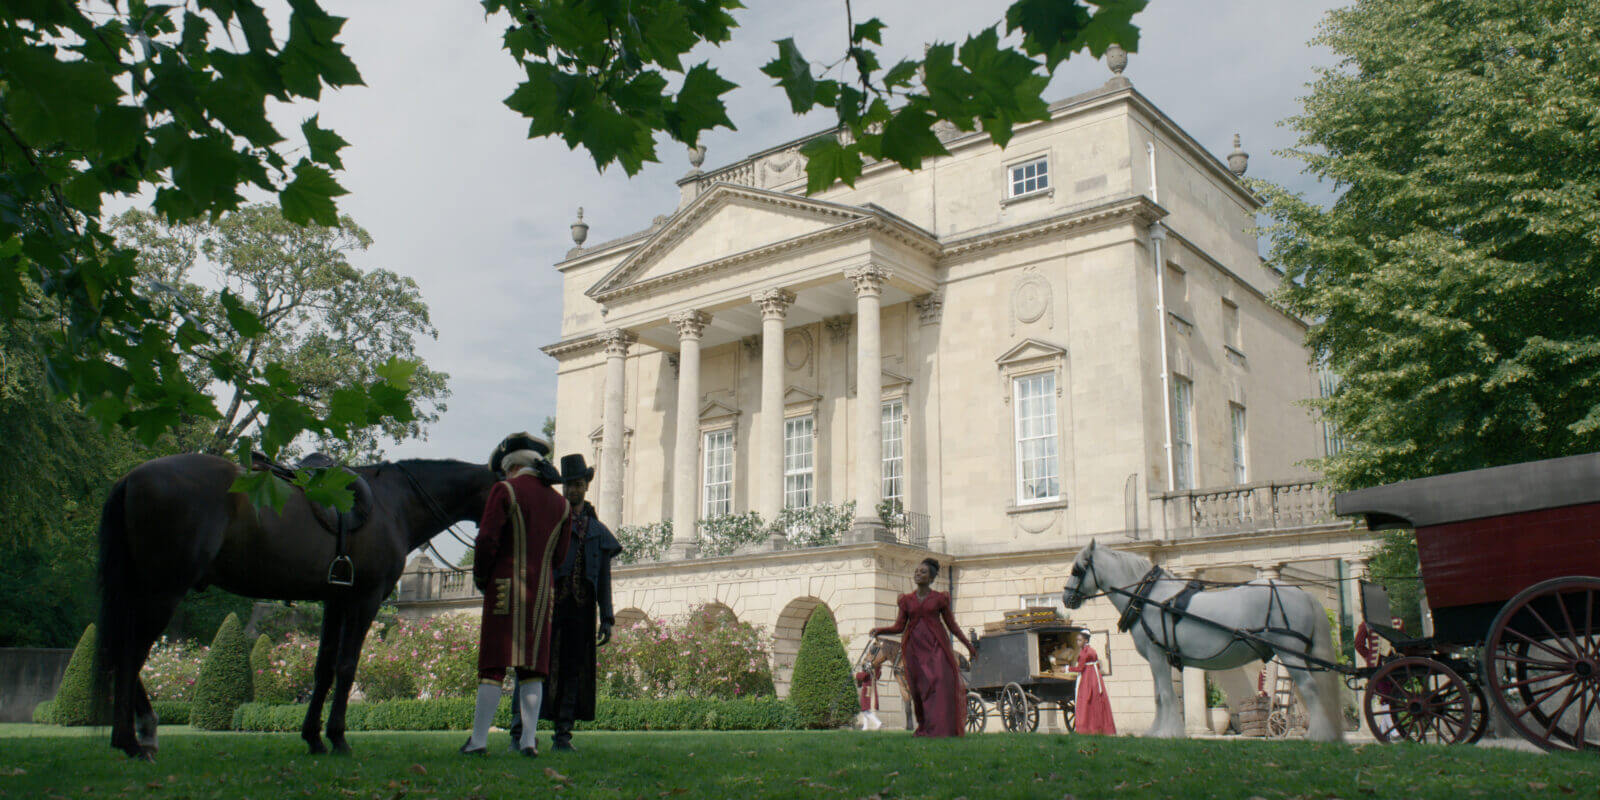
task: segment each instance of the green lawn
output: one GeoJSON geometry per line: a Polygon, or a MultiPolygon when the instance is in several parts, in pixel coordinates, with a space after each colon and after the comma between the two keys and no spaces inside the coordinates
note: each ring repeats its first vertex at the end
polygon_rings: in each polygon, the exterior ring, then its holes
{"type": "Polygon", "coordinates": [[[1233,798],[1413,798],[1598,797],[1600,758],[1576,754],[1538,754],[1472,747],[1336,746],[1304,743],[1217,740],[1162,742],[1129,738],[993,734],[957,740],[914,740],[902,732],[580,733],[575,742],[582,752],[528,760],[506,751],[507,735],[493,733],[489,758],[468,759],[455,753],[464,733],[350,733],[354,758],[310,757],[294,734],[206,734],[185,728],[163,729],[162,750],[157,764],[134,763],[106,747],[107,732],[0,724],[0,797],[48,800],[53,797],[270,798],[532,798],[554,791],[577,798],[959,798],[1233,798]]]}

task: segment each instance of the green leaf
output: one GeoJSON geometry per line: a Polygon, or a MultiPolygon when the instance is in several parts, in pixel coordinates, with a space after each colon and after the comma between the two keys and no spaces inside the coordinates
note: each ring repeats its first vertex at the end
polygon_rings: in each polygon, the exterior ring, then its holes
{"type": "Polygon", "coordinates": [[[315,115],[303,123],[301,129],[307,141],[311,160],[325,165],[336,170],[344,168],[342,162],[337,152],[350,144],[332,130],[320,128],[317,123],[319,117],[315,115]]]}
{"type": "Polygon", "coordinates": [[[682,72],[680,56],[688,52],[700,41],[691,28],[688,15],[683,6],[677,3],[643,4],[640,8],[640,39],[644,52],[650,59],[675,72],[682,72]]]}
{"type": "Polygon", "coordinates": [[[419,362],[395,357],[391,357],[388,361],[378,366],[375,371],[385,384],[395,389],[404,391],[410,388],[412,378],[420,366],[419,362]]]}
{"type": "Polygon", "coordinates": [[[207,135],[199,137],[179,139],[176,145],[172,165],[172,176],[175,189],[184,195],[197,211],[234,208],[242,199],[236,189],[240,168],[241,156],[234,151],[229,141],[221,135],[207,135]]]}
{"type": "Polygon", "coordinates": [[[331,227],[338,224],[337,210],[332,198],[348,193],[337,182],[328,171],[303,158],[294,169],[295,178],[280,192],[279,201],[284,217],[290,221],[300,224],[315,223],[331,227]]]}
{"type": "Polygon", "coordinates": [[[871,41],[881,46],[882,42],[881,33],[886,25],[879,19],[875,17],[855,25],[851,41],[858,43],[865,41],[871,41]]]}
{"type": "Polygon", "coordinates": [[[920,62],[907,59],[897,63],[886,72],[882,80],[885,85],[891,87],[909,86],[912,80],[917,74],[920,62]]]}
{"type": "Polygon", "coordinates": [[[815,105],[816,81],[811,71],[810,64],[799,51],[792,38],[786,38],[775,42],[778,46],[778,56],[761,68],[762,72],[776,79],[789,98],[793,112],[799,114],[808,111],[815,105]]]}
{"type": "Polygon", "coordinates": [[[198,91],[198,99],[210,115],[233,133],[243,137],[256,147],[270,147],[284,139],[268,120],[265,107],[265,95],[259,88],[241,81],[215,80],[204,85],[198,91]]]}
{"type": "Polygon", "coordinates": [[[220,295],[219,299],[224,308],[230,326],[242,337],[246,339],[254,339],[267,333],[267,328],[253,311],[245,307],[237,297],[230,291],[226,290],[220,295]]]}
{"type": "Polygon", "coordinates": [[[301,470],[296,473],[295,485],[302,487],[308,501],[330,505],[341,511],[347,511],[354,506],[354,492],[347,487],[358,477],[343,465],[315,470],[301,470]]]}
{"type": "Polygon", "coordinates": [[[5,75],[5,102],[8,121],[20,136],[36,148],[47,148],[62,140],[82,150],[92,146],[97,113],[100,107],[115,105],[122,94],[109,73],[98,64],[86,61],[58,60],[52,48],[8,44],[0,49],[0,73],[5,75]]]}
{"type": "Polygon", "coordinates": [[[368,418],[368,409],[369,401],[367,393],[361,388],[347,387],[336,390],[331,397],[329,402],[328,421],[337,427],[354,428],[363,426],[373,421],[368,418]]]}
{"type": "Polygon", "coordinates": [[[845,148],[834,136],[823,136],[808,142],[800,150],[807,158],[808,194],[814,194],[830,187],[837,181],[841,181],[853,187],[855,179],[860,176],[863,164],[860,152],[853,148],[845,148]]]}
{"type": "Polygon", "coordinates": [[[247,470],[238,475],[228,491],[243,494],[249,499],[252,506],[258,509],[269,507],[280,514],[293,494],[291,485],[269,472],[247,470]]]}
{"type": "Polygon", "coordinates": [[[132,154],[144,140],[147,133],[144,108],[136,106],[109,105],[101,108],[94,127],[96,142],[102,157],[109,160],[116,160],[132,154]]]}
{"type": "Polygon", "coordinates": [[[720,96],[736,88],[735,84],[724,79],[713,69],[704,63],[691,67],[687,74],[668,119],[672,127],[671,133],[680,141],[692,146],[696,142],[699,132],[719,127],[734,129],[720,96]]]}
{"type": "Polygon", "coordinates": [[[356,67],[336,39],[345,22],[345,18],[328,15],[312,0],[291,0],[293,11],[289,25],[290,35],[280,54],[283,79],[290,92],[315,100],[319,98],[322,83],[332,87],[362,85],[362,79],[356,67]]]}

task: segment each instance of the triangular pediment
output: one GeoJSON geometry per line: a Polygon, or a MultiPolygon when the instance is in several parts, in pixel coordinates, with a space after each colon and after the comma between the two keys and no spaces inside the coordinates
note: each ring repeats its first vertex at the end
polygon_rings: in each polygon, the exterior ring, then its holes
{"type": "Polygon", "coordinates": [[[740,412],[736,409],[718,400],[711,400],[702,406],[699,413],[699,420],[704,423],[736,417],[740,412]]]}
{"type": "Polygon", "coordinates": [[[587,292],[593,296],[676,273],[696,266],[849,223],[874,215],[867,209],[719,182],[690,203],[587,292]]]}
{"type": "Polygon", "coordinates": [[[1064,348],[1038,339],[1027,338],[998,357],[995,361],[999,367],[1004,368],[1011,365],[1018,364],[1044,359],[1054,359],[1063,358],[1067,352],[1064,348]]]}
{"type": "MultiPolygon", "coordinates": [[[[599,442],[603,437],[604,426],[600,425],[595,427],[591,432],[589,438],[593,441],[599,442]]],[[[624,426],[624,437],[631,437],[635,430],[630,426],[624,426]]]]}
{"type": "MultiPolygon", "coordinates": [[[[881,379],[880,385],[883,396],[887,397],[901,393],[912,383],[913,378],[888,369],[882,369],[880,373],[881,379]]],[[[856,385],[853,380],[848,386],[848,392],[853,396],[856,391],[856,385]]]]}
{"type": "Polygon", "coordinates": [[[789,406],[798,404],[815,403],[821,400],[821,395],[806,390],[797,386],[790,385],[787,389],[784,395],[784,402],[785,406],[789,406]]]}

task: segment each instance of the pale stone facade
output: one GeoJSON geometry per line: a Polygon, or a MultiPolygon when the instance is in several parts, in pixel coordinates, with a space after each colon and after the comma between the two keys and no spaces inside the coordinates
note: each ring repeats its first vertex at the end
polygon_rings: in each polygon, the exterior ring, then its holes
{"type": "MultiPolygon", "coordinates": [[[[616,569],[616,607],[630,615],[674,616],[701,602],[718,602],[774,634],[782,689],[806,614],[825,603],[857,647],[868,628],[890,623],[915,561],[931,553],[949,566],[939,586],[953,590],[961,624],[977,628],[1032,596],[1059,595],[1071,559],[1091,539],[1144,553],[1175,572],[1228,580],[1270,575],[1322,580],[1331,608],[1341,609],[1337,578],[1359,571],[1366,532],[1334,520],[1301,461],[1317,456],[1324,437],[1300,402],[1318,390],[1303,344],[1304,325],[1268,301],[1279,278],[1261,264],[1251,229],[1258,203],[1231,172],[1119,76],[1101,88],[1055,104],[1050,121],[1021,127],[1003,151],[982,134],[938,131],[952,152],[911,173],[889,164],[869,165],[854,188],[840,185],[808,198],[799,141],[681,181],[683,203],[648,231],[590,247],[577,247],[556,266],[564,275],[562,339],[544,349],[559,362],[556,451],[584,453],[600,466],[594,496],[602,518],[614,527],[671,519],[675,538],[664,561],[616,569]],[[789,550],[779,537],[760,552],[699,559],[696,523],[710,507],[774,517],[807,481],[811,503],[857,502],[854,526],[842,545],[789,550]],[[901,451],[902,503],[918,524],[915,537],[886,531],[879,517],[885,446],[901,451]],[[706,480],[713,466],[728,501],[717,505],[706,480]],[[796,477],[793,457],[808,452],[810,471],[796,477]],[[885,420],[900,436],[886,446],[885,420]]],[[[1124,635],[1104,646],[1118,726],[1140,731],[1154,713],[1148,672],[1124,635]]],[[[474,605],[465,586],[455,595],[437,586],[445,577],[412,570],[401,596],[412,613],[474,605]]],[[[1095,630],[1114,630],[1114,610],[1098,599],[1075,616],[1095,630]]],[[[1231,694],[1245,691],[1243,672],[1224,679],[1231,694]]]]}

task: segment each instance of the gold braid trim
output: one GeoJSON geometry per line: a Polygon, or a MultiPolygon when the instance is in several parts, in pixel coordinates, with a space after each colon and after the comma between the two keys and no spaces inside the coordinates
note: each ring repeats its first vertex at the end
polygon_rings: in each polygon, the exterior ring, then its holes
{"type": "Polygon", "coordinates": [[[508,479],[504,483],[508,493],[509,513],[512,519],[513,537],[513,569],[511,598],[512,612],[512,663],[518,660],[525,644],[526,592],[526,525],[515,495],[515,488],[508,479]]]}
{"type": "MultiPolygon", "coordinates": [[[[534,604],[533,613],[539,624],[534,636],[530,653],[532,660],[537,661],[537,650],[540,646],[545,627],[544,621],[549,617],[551,602],[552,580],[541,580],[534,604]]],[[[564,512],[547,539],[543,556],[541,560],[540,576],[549,576],[557,539],[570,514],[571,506],[563,499],[564,512]]]]}

